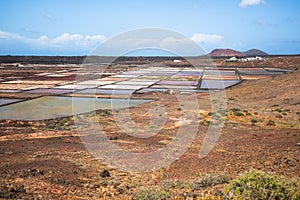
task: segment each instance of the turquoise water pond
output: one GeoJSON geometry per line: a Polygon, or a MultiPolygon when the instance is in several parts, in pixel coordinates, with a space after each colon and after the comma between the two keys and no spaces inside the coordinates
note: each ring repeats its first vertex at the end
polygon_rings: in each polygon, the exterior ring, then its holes
{"type": "Polygon", "coordinates": [[[144,103],[150,102],[150,100],[142,100],[120,99],[102,99],[79,97],[73,97],[51,96],[47,96],[4,106],[0,107],[0,120],[8,119],[15,120],[24,120],[28,121],[33,120],[40,120],[51,119],[70,116],[102,109],[109,110],[115,109],[114,110],[126,108],[130,107],[144,103]]]}

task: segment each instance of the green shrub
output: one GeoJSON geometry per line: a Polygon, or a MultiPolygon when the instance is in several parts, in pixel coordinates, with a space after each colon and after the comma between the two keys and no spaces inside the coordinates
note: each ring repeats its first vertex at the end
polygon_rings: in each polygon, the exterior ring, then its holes
{"type": "Polygon", "coordinates": [[[264,173],[262,172],[252,171],[232,181],[223,189],[224,194],[226,195],[227,199],[246,200],[260,199],[261,200],[277,200],[275,199],[282,200],[293,200],[300,199],[299,188],[297,182],[288,179],[283,177],[264,173]]]}
{"type": "Polygon", "coordinates": [[[165,200],[170,198],[171,196],[170,192],[163,190],[162,190],[157,187],[146,187],[142,188],[135,193],[133,197],[133,200],[165,200]]]}
{"type": "Polygon", "coordinates": [[[244,116],[244,114],[241,110],[237,108],[235,108],[231,109],[231,110],[235,116],[244,116]]]}
{"type": "Polygon", "coordinates": [[[258,123],[258,120],[256,118],[252,118],[251,121],[251,123],[256,124],[254,123],[258,123]]]}
{"type": "Polygon", "coordinates": [[[252,115],[249,111],[245,110],[243,112],[247,114],[245,115],[251,116],[252,115]]]}
{"type": "Polygon", "coordinates": [[[205,126],[209,126],[211,122],[210,120],[206,120],[206,118],[203,122],[204,127],[205,126]]]}
{"type": "Polygon", "coordinates": [[[213,112],[210,112],[209,111],[208,116],[212,116],[216,113],[213,112]]]}
{"type": "Polygon", "coordinates": [[[275,126],[276,125],[274,121],[272,120],[268,120],[267,124],[265,125],[270,126],[275,126]]]}
{"type": "Polygon", "coordinates": [[[208,195],[210,194],[204,196],[198,199],[201,200],[223,200],[225,199],[219,196],[208,195]]]}
{"type": "Polygon", "coordinates": [[[279,113],[283,112],[281,108],[277,108],[273,111],[279,112],[279,113]]]}
{"type": "Polygon", "coordinates": [[[283,116],[279,114],[275,116],[277,117],[275,118],[283,118],[283,116]]]}
{"type": "Polygon", "coordinates": [[[199,189],[208,187],[216,185],[221,184],[227,183],[227,179],[226,175],[220,174],[221,175],[216,175],[208,174],[203,177],[196,179],[192,184],[192,188],[196,190],[199,189]]]}
{"type": "Polygon", "coordinates": [[[278,107],[280,105],[276,104],[274,104],[270,107],[278,107]]]}
{"type": "Polygon", "coordinates": [[[190,186],[190,182],[189,181],[179,180],[165,180],[160,183],[161,188],[166,189],[164,190],[173,189],[188,189],[192,186],[190,186]]]}

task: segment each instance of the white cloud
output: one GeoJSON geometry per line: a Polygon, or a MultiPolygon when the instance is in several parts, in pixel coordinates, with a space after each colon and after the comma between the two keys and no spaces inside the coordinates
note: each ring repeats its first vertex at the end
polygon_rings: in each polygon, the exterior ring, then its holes
{"type": "Polygon", "coordinates": [[[133,49],[150,48],[155,48],[177,53],[179,55],[203,55],[203,50],[202,46],[213,45],[223,40],[222,36],[214,34],[205,34],[201,33],[195,34],[191,37],[187,38],[182,35],[178,35],[167,32],[155,32],[148,29],[131,33],[131,32],[118,36],[105,42],[106,38],[102,35],[88,35],[65,33],[52,38],[46,35],[33,38],[26,37],[15,33],[6,32],[0,30],[0,44],[2,52],[15,54],[17,48],[21,52],[39,52],[46,53],[50,52],[54,54],[73,54],[79,52],[84,54],[89,53],[100,44],[102,44],[101,49],[97,49],[96,54],[102,55],[119,55],[118,52],[122,53],[130,51],[133,49]]]}
{"type": "Polygon", "coordinates": [[[189,39],[191,39],[196,42],[201,43],[216,43],[222,40],[223,38],[222,36],[214,34],[209,34],[197,33],[199,34],[195,34],[189,39]]]}
{"type": "Polygon", "coordinates": [[[93,35],[91,36],[87,35],[86,37],[85,35],[85,40],[90,41],[96,41],[103,42],[106,38],[102,35],[93,35]]]}
{"type": "Polygon", "coordinates": [[[80,34],[73,34],[65,33],[53,39],[48,39],[48,37],[47,36],[43,36],[38,39],[43,41],[48,40],[49,45],[59,46],[66,49],[67,48],[71,47],[84,48],[91,48],[105,40],[105,37],[102,35],[88,35],[84,36],[80,34]]]}
{"type": "Polygon", "coordinates": [[[0,31],[0,39],[19,39],[22,37],[20,35],[13,33],[2,31],[0,31]]]}
{"type": "Polygon", "coordinates": [[[165,52],[172,53],[175,55],[186,56],[203,55],[205,53],[199,44],[181,34],[172,31],[161,29],[145,28],[131,31],[123,33],[108,40],[100,46],[101,48],[95,50],[94,55],[123,55],[129,52],[140,52],[148,49],[156,50],[161,52],[165,52]]]}
{"type": "Polygon", "coordinates": [[[28,38],[15,33],[6,32],[4,31],[0,31],[0,39],[2,39],[15,42],[22,44],[26,44],[34,48],[36,48],[41,49],[39,48],[49,49],[70,50],[77,48],[77,49],[90,50],[100,43],[104,41],[106,38],[102,35],[86,35],[86,36],[79,34],[74,34],[64,33],[60,35],[55,38],[49,38],[48,36],[44,35],[38,38],[28,38]]]}
{"type": "Polygon", "coordinates": [[[262,1],[264,0],[242,0],[239,5],[240,7],[245,8],[245,7],[254,5],[258,5],[264,2],[262,1]]]}
{"type": "Polygon", "coordinates": [[[52,43],[59,43],[57,44],[61,43],[70,42],[70,41],[72,42],[76,42],[84,40],[84,37],[82,35],[78,34],[73,34],[65,33],[51,40],[52,43]]]}

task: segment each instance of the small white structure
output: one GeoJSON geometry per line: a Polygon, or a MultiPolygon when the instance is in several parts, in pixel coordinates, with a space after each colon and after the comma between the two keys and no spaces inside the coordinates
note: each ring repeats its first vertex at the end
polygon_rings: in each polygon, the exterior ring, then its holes
{"type": "Polygon", "coordinates": [[[237,62],[239,60],[235,57],[231,57],[231,58],[224,60],[227,62],[237,62]]]}
{"type": "Polygon", "coordinates": [[[224,60],[227,62],[239,62],[237,61],[241,62],[245,62],[258,61],[264,61],[267,59],[265,58],[261,58],[263,57],[255,56],[257,57],[253,57],[241,58],[239,59],[235,57],[231,57],[231,58],[224,60]]]}
{"type": "Polygon", "coordinates": [[[173,60],[174,63],[181,63],[181,60],[173,60]]]}
{"type": "Polygon", "coordinates": [[[251,57],[245,59],[248,61],[261,61],[266,60],[264,58],[257,56],[255,57],[251,57]]]}
{"type": "Polygon", "coordinates": [[[266,60],[264,58],[257,56],[254,58],[259,61],[261,61],[266,60]]]}

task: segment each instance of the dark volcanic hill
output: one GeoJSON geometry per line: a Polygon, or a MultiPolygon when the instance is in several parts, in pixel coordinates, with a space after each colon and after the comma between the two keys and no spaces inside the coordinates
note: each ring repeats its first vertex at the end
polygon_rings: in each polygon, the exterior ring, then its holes
{"type": "Polygon", "coordinates": [[[209,56],[214,57],[231,57],[235,56],[240,57],[244,57],[247,55],[238,51],[236,51],[232,49],[216,49],[214,50],[210,53],[209,52],[209,56]]]}
{"type": "Polygon", "coordinates": [[[269,55],[265,52],[257,49],[251,49],[243,53],[246,54],[248,56],[267,56],[269,55]]]}

